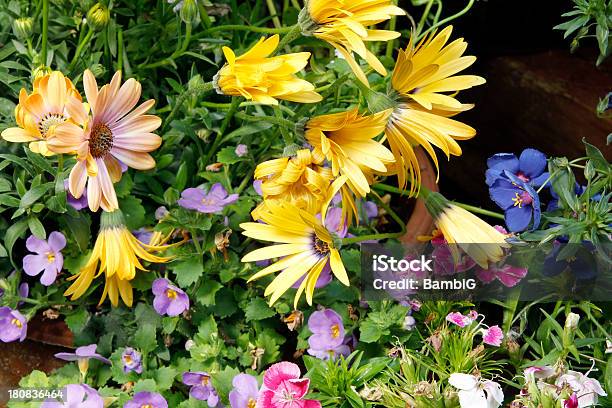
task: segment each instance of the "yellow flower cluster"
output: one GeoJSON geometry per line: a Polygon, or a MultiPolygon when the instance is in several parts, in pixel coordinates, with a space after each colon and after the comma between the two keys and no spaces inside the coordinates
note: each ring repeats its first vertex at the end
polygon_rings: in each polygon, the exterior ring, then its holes
{"type": "MultiPolygon", "coordinates": [[[[355,107],[343,112],[322,115],[309,119],[303,128],[305,141],[309,146],[285,157],[272,159],[258,165],[254,176],[261,184],[262,203],[251,213],[256,222],[241,224],[246,236],[277,244],[253,251],[243,258],[244,262],[272,259],[278,260],[254,275],[251,280],[280,272],[265,290],[272,304],[290,287],[296,287],[295,305],[304,291],[310,305],[318,278],[325,267],[330,267],[333,274],[347,286],[349,281],[338,253],[339,239],[326,226],[325,214],[334,195],[341,194],[343,225],[349,225],[357,216],[356,198],[364,198],[370,191],[370,186],[381,176],[396,176],[400,188],[415,196],[420,192],[420,171],[414,148],[421,145],[439,168],[434,146],[443,151],[446,156],[462,154],[457,141],[472,138],[476,130],[450,117],[473,107],[457,101],[455,93],[486,82],[482,77],[457,74],[474,63],[475,57],[463,55],[468,45],[461,38],[449,43],[452,27],[433,33],[417,43],[412,39],[406,49],[399,50],[387,95],[369,90],[367,78],[354,56],[358,55],[383,77],[388,72],[378,59],[365,45],[368,41],[388,41],[400,36],[398,32],[370,29],[376,24],[406,13],[388,0],[309,0],[298,18],[302,35],[311,35],[330,44],[350,66],[367,98],[371,113],[362,113],[355,107]]],[[[278,99],[308,103],[318,102],[321,98],[311,84],[297,77],[296,73],[305,67],[310,53],[300,53],[271,57],[279,43],[277,35],[266,40],[262,39],[250,50],[238,58],[231,50],[224,48],[227,63],[217,74],[215,85],[221,94],[241,96],[265,104],[278,104],[278,99]]],[[[502,250],[496,247],[487,252],[476,244],[481,237],[500,246],[504,243],[504,236],[476,217],[445,203],[432,213],[451,242],[474,242],[469,252],[474,254],[479,264],[498,259],[502,250]]]]}

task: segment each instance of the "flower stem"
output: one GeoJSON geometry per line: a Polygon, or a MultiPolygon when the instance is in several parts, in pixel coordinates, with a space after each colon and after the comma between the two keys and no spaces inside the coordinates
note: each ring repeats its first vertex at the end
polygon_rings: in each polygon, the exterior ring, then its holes
{"type": "MultiPolygon", "coordinates": [[[[391,58],[393,54],[393,51],[395,47],[395,39],[394,39],[387,41],[386,51],[385,54],[387,58],[391,58]]],[[[389,30],[391,31],[395,31],[397,22],[397,16],[393,15],[390,20],[389,25],[389,30]]],[[[391,2],[395,5],[397,5],[397,1],[395,1],[391,2]]],[[[432,1],[434,0],[429,0],[432,1]]]]}
{"type": "Polygon", "coordinates": [[[204,164],[207,165],[213,156],[215,154],[223,139],[223,136],[229,124],[237,109],[240,104],[240,98],[236,97],[233,97],[229,110],[226,115],[222,123],[218,133],[216,135],[212,145],[205,157],[204,164]]]}
{"type": "Polygon", "coordinates": [[[216,32],[221,31],[249,31],[258,33],[271,34],[285,34],[290,32],[293,27],[284,27],[276,28],[262,27],[243,25],[222,25],[220,26],[212,27],[205,30],[202,32],[207,34],[216,32]]]}
{"type": "Polygon", "coordinates": [[[41,50],[41,54],[42,64],[46,66],[47,62],[48,33],[49,9],[49,0],[42,0],[42,33],[41,50]]]}
{"type": "Polygon", "coordinates": [[[179,96],[172,109],[172,110],[165,120],[164,125],[161,132],[163,132],[171,122],[187,98],[193,95],[198,94],[203,94],[208,92],[213,89],[213,85],[212,81],[210,82],[200,84],[202,85],[195,86],[192,88],[188,89],[179,96]]]}
{"type": "Polygon", "coordinates": [[[301,30],[299,24],[295,24],[287,34],[283,36],[277,48],[276,47],[276,51],[282,50],[293,41],[298,38],[302,35],[301,30]]]}
{"type": "Polygon", "coordinates": [[[488,210],[478,207],[454,201],[449,200],[449,202],[457,206],[465,209],[471,212],[480,214],[488,216],[493,218],[500,219],[505,219],[504,215],[503,214],[488,210]]]}
{"type": "Polygon", "coordinates": [[[156,68],[162,66],[171,64],[175,59],[180,57],[187,49],[191,40],[192,27],[191,23],[186,23],[186,27],[185,34],[183,41],[180,47],[176,50],[168,57],[156,62],[148,64],[142,64],[137,68],[144,69],[149,69],[156,68]]]}
{"type": "Polygon", "coordinates": [[[434,0],[429,0],[425,8],[422,16],[420,20],[416,29],[416,37],[419,38],[420,34],[424,27],[430,12],[432,5],[433,7],[434,0]]]}
{"type": "Polygon", "coordinates": [[[94,31],[90,26],[87,33],[84,38],[80,41],[78,45],[72,60],[69,66],[69,71],[72,71],[77,63],[81,53],[82,53],[83,49],[85,46],[91,39],[94,33],[94,31]]]}
{"type": "Polygon", "coordinates": [[[280,117],[264,116],[252,116],[242,112],[236,114],[237,118],[248,121],[253,121],[255,122],[264,121],[278,125],[287,129],[293,130],[295,127],[295,123],[289,120],[280,117]]]}
{"type": "Polygon", "coordinates": [[[266,2],[269,12],[272,17],[272,19],[273,23],[276,28],[280,28],[282,25],[279,18],[278,17],[278,13],[274,4],[274,0],[266,0],[266,2]]]}
{"type": "Polygon", "coordinates": [[[459,18],[465,14],[471,9],[475,2],[475,0],[469,0],[465,8],[457,13],[442,20],[433,25],[427,30],[422,34],[417,37],[417,42],[422,38],[431,32],[436,30],[437,28],[446,24],[455,19],[459,18]]]}

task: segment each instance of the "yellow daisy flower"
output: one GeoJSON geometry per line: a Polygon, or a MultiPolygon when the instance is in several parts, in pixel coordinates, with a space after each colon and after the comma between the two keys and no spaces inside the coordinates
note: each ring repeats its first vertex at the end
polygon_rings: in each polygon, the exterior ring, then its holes
{"type": "Polygon", "coordinates": [[[364,84],[368,84],[368,80],[352,54],[355,53],[365,60],[371,67],[382,75],[386,75],[386,70],[374,54],[366,48],[365,41],[388,41],[399,37],[400,33],[396,31],[368,29],[369,27],[390,19],[394,15],[404,15],[405,11],[395,5],[389,0],[307,0],[306,5],[299,17],[299,22],[303,35],[312,35],[332,45],[346,60],[355,74],[364,84]]]}
{"type": "Polygon", "coordinates": [[[349,111],[319,116],[308,121],[306,125],[305,137],[313,147],[313,157],[316,163],[321,163],[326,159],[331,163],[332,173],[334,177],[340,174],[345,175],[348,179],[347,183],[353,192],[363,198],[370,190],[370,185],[373,180],[373,173],[388,173],[387,166],[395,161],[393,154],[385,146],[373,139],[382,133],[385,128],[391,109],[371,115],[361,115],[355,107],[349,111]]]}
{"type": "Polygon", "coordinates": [[[415,46],[411,41],[406,50],[400,50],[392,77],[391,82],[394,93],[391,97],[397,101],[388,123],[385,134],[398,165],[398,178],[400,188],[404,188],[411,179],[411,193],[417,192],[420,181],[420,174],[418,162],[413,150],[414,146],[420,145],[427,151],[438,169],[438,161],[433,146],[439,147],[448,157],[461,155],[461,149],[456,140],[466,140],[477,134],[474,128],[449,118],[459,113],[471,109],[473,105],[463,104],[453,97],[444,93],[449,92],[453,95],[460,91],[485,83],[484,78],[472,75],[454,75],[476,62],[474,56],[462,56],[468,45],[462,38],[447,44],[452,32],[452,26],[448,26],[437,35],[433,34],[415,46]]]}
{"type": "Polygon", "coordinates": [[[478,217],[468,211],[449,202],[440,193],[428,192],[424,194],[426,207],[432,216],[438,229],[448,243],[455,260],[459,259],[457,245],[480,266],[487,269],[490,262],[500,262],[504,256],[504,248],[511,247],[506,241],[506,236],[478,217]]]}
{"type": "Polygon", "coordinates": [[[295,74],[304,68],[307,64],[310,56],[309,52],[294,53],[270,57],[279,44],[279,35],[274,35],[268,39],[262,38],[248,51],[242,55],[237,57],[229,47],[222,47],[227,62],[216,75],[214,80],[216,89],[222,94],[234,96],[240,96],[264,104],[277,105],[279,99],[295,102],[306,103],[314,103],[322,100],[321,95],[314,91],[314,86],[308,81],[298,78],[295,74]]]}
{"type": "Polygon", "coordinates": [[[74,123],[69,107],[76,107],[83,109],[81,96],[75,88],[71,81],[59,71],[55,71],[37,78],[33,83],[33,91],[30,95],[23,87],[19,95],[19,103],[15,109],[16,122],[18,126],[6,129],[1,134],[3,139],[10,142],[29,142],[29,148],[34,152],[48,156],[54,154],[47,148],[47,141],[53,137],[54,131],[58,125],[67,121],[74,123]]]}
{"type": "Polygon", "coordinates": [[[119,208],[113,184],[119,181],[122,175],[120,162],[130,167],[141,170],[147,170],[155,167],[155,161],[149,153],[157,149],[161,143],[161,137],[153,133],[161,124],[161,119],[154,115],[144,114],[154,106],[155,100],[148,100],[136,107],[141,95],[141,86],[139,82],[131,78],[121,85],[121,71],[116,72],[110,82],[99,89],[93,73],[86,69],[83,78],[85,93],[93,114],[90,118],[82,106],[69,106],[69,110],[79,125],[72,123],[63,123],[55,128],[55,137],[49,141],[49,148],[57,153],[77,153],[77,162],[69,175],[69,190],[74,197],[79,198],[87,186],[88,205],[91,211],[97,211],[101,206],[104,211],[113,211],[119,208]]]}
{"type": "MultiPolygon", "coordinates": [[[[269,202],[266,206],[266,211],[261,211],[261,219],[264,223],[254,222],[244,223],[240,225],[245,236],[278,244],[254,250],[242,258],[242,262],[251,262],[269,259],[280,258],[279,260],[255,274],[248,281],[252,281],[282,270],[267,287],[264,296],[270,296],[269,304],[273,304],[291,287],[303,277],[294,299],[294,304],[296,308],[301,295],[305,290],[307,303],[311,306],[316,282],[325,265],[329,262],[333,274],[345,285],[350,285],[349,280],[332,233],[324,227],[325,210],[320,220],[315,216],[288,203],[278,202],[269,202]]],[[[333,188],[337,192],[344,180],[338,179],[333,188]]]]}
{"type": "Polygon", "coordinates": [[[140,261],[141,260],[153,263],[167,263],[172,258],[157,256],[152,253],[165,250],[171,246],[163,244],[163,240],[159,240],[159,233],[154,235],[149,245],[140,241],[127,229],[123,215],[119,209],[113,212],[103,212],[101,216],[100,230],[92,252],[86,265],[75,275],[68,279],[76,281],[65,291],[64,296],[70,296],[72,301],[78,299],[85,293],[92,283],[93,279],[104,273],[106,281],[104,291],[99,304],[103,303],[108,295],[112,305],[117,307],[119,294],[126,306],[132,306],[133,298],[130,281],[135,278],[136,270],[147,271],[140,261]]]}
{"type": "MultiPolygon", "coordinates": [[[[261,188],[264,202],[279,201],[287,202],[298,208],[313,214],[319,213],[326,198],[326,194],[333,179],[330,169],[319,166],[314,163],[311,151],[303,149],[297,151],[295,156],[273,159],[259,164],[255,169],[254,178],[262,181],[261,188]]],[[[263,202],[252,213],[254,219],[259,219],[264,206],[263,202]]]]}

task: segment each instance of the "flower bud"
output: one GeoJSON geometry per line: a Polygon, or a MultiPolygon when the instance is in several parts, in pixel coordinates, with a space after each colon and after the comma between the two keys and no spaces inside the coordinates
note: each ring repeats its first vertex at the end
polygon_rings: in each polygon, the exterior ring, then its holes
{"type": "Polygon", "coordinates": [[[12,26],[13,32],[16,37],[20,40],[26,40],[30,38],[32,34],[33,30],[33,23],[32,18],[28,17],[23,17],[14,20],[12,26]]]}
{"type": "Polygon", "coordinates": [[[51,73],[52,72],[51,68],[44,65],[39,65],[38,67],[33,70],[31,76],[32,76],[32,80],[35,81],[40,78],[51,73]]]}
{"type": "Polygon", "coordinates": [[[197,20],[198,14],[198,8],[196,0],[184,0],[182,7],[179,14],[182,21],[186,24],[193,24],[197,20]]]}
{"type": "Polygon", "coordinates": [[[566,318],[565,324],[565,328],[571,329],[574,330],[578,327],[578,323],[580,319],[579,315],[575,313],[569,313],[566,318]]]}
{"type": "Polygon", "coordinates": [[[110,12],[107,7],[100,3],[95,3],[89,10],[86,18],[87,22],[92,29],[96,31],[101,31],[106,27],[110,20],[110,12]]]}
{"type": "Polygon", "coordinates": [[[99,64],[93,64],[90,68],[95,77],[99,77],[103,76],[106,72],[106,68],[101,64],[97,63],[99,64]]]}

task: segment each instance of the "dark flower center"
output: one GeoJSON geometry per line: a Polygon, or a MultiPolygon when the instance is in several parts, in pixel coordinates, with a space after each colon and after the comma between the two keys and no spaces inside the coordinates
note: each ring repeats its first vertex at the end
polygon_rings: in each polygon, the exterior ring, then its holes
{"type": "Polygon", "coordinates": [[[91,155],[95,158],[101,158],[105,156],[110,151],[113,146],[113,136],[112,132],[108,126],[104,124],[97,124],[92,128],[89,140],[89,148],[91,155]]]}
{"type": "Polygon", "coordinates": [[[46,113],[37,124],[38,129],[42,137],[46,139],[49,130],[58,125],[66,121],[66,117],[62,114],[58,113],[46,113]]]}
{"type": "Polygon", "coordinates": [[[530,178],[522,172],[520,170],[516,175],[521,181],[525,182],[529,182],[530,180],[530,178]]]}
{"type": "Polygon", "coordinates": [[[315,235],[313,238],[313,246],[315,251],[318,255],[325,256],[329,254],[329,244],[319,238],[315,235]]]}

